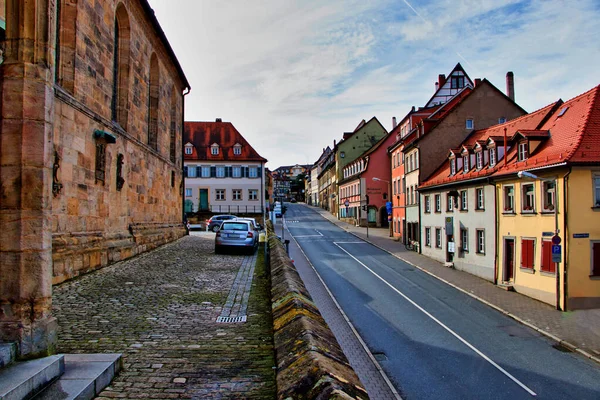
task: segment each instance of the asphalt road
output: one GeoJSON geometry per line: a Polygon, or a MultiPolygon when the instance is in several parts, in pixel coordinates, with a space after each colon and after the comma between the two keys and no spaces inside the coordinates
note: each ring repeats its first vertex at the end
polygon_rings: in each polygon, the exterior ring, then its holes
{"type": "Polygon", "coordinates": [[[319,214],[300,204],[287,204],[288,208],[285,218],[288,234],[293,236],[402,397],[406,399],[523,399],[535,397],[543,399],[600,399],[600,368],[594,363],[575,354],[561,351],[553,347],[554,343],[539,334],[410,265],[346,232],[323,218],[319,214]]]}

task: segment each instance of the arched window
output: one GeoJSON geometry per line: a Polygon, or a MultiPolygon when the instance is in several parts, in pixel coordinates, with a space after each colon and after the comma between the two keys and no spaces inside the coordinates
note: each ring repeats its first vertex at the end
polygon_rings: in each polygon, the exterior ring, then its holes
{"type": "Polygon", "coordinates": [[[60,0],[57,4],[58,13],[57,24],[56,47],[55,58],[56,56],[56,72],[55,81],[64,89],[72,94],[74,93],[75,57],[76,35],[77,0],[60,0]]]}
{"type": "Polygon", "coordinates": [[[156,54],[152,53],[150,61],[150,70],[149,93],[149,109],[148,132],[148,142],[149,146],[158,151],[158,119],[159,97],[159,71],[158,60],[156,54]]]}
{"type": "Polygon", "coordinates": [[[171,98],[170,127],[170,158],[172,162],[176,162],[176,143],[177,121],[177,93],[175,87],[173,87],[172,92],[171,98]]]}
{"type": "Polygon", "coordinates": [[[111,107],[111,114],[112,120],[118,123],[123,129],[127,130],[128,108],[129,76],[130,64],[130,26],[128,14],[123,4],[121,3],[117,6],[115,20],[114,54],[113,65],[113,93],[111,107]]]}

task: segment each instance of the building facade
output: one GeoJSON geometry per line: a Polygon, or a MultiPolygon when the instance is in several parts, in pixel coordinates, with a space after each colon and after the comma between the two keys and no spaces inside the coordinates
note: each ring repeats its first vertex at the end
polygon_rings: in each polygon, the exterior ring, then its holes
{"type": "Polygon", "coordinates": [[[230,122],[224,122],[219,118],[214,122],[185,122],[184,136],[185,184],[186,212],[209,212],[219,214],[263,214],[265,207],[265,190],[266,186],[264,166],[267,160],[259,155],[230,122]]]}
{"type": "Polygon", "coordinates": [[[183,236],[182,123],[184,96],[191,88],[149,4],[144,0],[91,2],[58,0],[24,7],[21,2],[6,2],[6,28],[2,67],[2,120],[0,126],[0,180],[2,187],[0,253],[1,299],[5,312],[0,314],[0,340],[17,342],[20,357],[29,358],[52,353],[56,335],[56,325],[50,311],[53,284],[151,249],[183,236]]]}

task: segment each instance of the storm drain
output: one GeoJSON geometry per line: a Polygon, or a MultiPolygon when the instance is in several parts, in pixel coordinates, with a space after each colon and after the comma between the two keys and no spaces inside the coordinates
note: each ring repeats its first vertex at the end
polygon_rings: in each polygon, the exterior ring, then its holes
{"type": "Polygon", "coordinates": [[[225,304],[220,315],[215,322],[219,323],[245,323],[247,319],[247,309],[250,292],[256,261],[256,254],[243,258],[242,265],[237,274],[225,304]]]}

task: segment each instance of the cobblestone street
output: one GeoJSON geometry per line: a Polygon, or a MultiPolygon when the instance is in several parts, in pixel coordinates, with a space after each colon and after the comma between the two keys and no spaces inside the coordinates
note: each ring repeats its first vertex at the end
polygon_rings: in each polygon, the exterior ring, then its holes
{"type": "Polygon", "coordinates": [[[265,273],[262,248],[253,258],[257,260],[248,303],[246,323],[217,323],[239,270],[253,257],[237,255],[214,255],[214,234],[201,232],[184,238],[133,259],[124,261],[58,286],[54,288],[54,313],[60,326],[58,353],[123,353],[124,369],[108,388],[102,392],[101,398],[158,398],[275,399],[275,377],[268,277],[265,273]]]}

